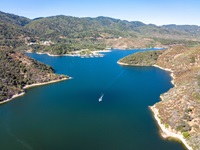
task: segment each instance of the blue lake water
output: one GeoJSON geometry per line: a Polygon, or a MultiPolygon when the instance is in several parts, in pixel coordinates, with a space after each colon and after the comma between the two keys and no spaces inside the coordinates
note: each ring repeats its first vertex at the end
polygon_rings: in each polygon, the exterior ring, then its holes
{"type": "Polygon", "coordinates": [[[43,86],[35,87],[28,90],[24,96],[17,98],[10,102],[0,106],[0,150],[183,150],[184,148],[181,143],[170,140],[163,140],[159,134],[159,129],[152,116],[152,114],[148,107],[159,101],[159,95],[164,92],[168,91],[172,87],[170,73],[154,67],[125,67],[121,66],[116,63],[119,59],[127,55],[137,52],[139,50],[114,50],[108,54],[107,52],[103,58],[90,58],[68,57],[50,57],[46,55],[28,54],[27,55],[53,67],[58,74],[65,74],[73,77],[73,79],[43,86]],[[98,101],[101,94],[104,94],[102,101],[98,101]]]}

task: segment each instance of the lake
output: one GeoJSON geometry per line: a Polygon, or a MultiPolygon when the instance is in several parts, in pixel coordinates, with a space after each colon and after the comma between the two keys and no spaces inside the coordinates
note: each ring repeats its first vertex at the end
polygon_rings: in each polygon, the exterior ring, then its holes
{"type": "Polygon", "coordinates": [[[52,84],[32,88],[27,90],[25,95],[17,98],[8,103],[0,106],[0,149],[3,150],[162,150],[183,150],[185,149],[181,143],[171,140],[163,140],[160,136],[158,127],[148,106],[152,105],[159,101],[160,94],[166,92],[172,87],[170,73],[155,67],[126,67],[118,65],[117,61],[123,57],[142,50],[113,50],[111,53],[104,53],[105,57],[99,58],[90,58],[70,57],[66,56],[60,57],[52,57],[45,55],[33,54],[26,54],[35,59],[53,67],[57,74],[71,75],[72,79],[52,84]],[[101,103],[99,100],[101,95],[103,95],[101,103]]]}

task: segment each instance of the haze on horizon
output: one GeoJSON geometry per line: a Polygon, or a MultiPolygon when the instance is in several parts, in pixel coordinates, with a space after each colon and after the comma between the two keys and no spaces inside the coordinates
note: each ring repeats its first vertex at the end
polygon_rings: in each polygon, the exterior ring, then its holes
{"type": "Polygon", "coordinates": [[[89,0],[72,0],[74,1],[66,0],[56,0],[58,1],[52,0],[23,0],[17,1],[19,0],[0,0],[0,11],[7,12],[5,13],[10,13],[22,16],[32,19],[39,17],[45,17],[49,16],[62,15],[80,17],[96,17],[101,16],[110,17],[123,20],[134,21],[140,21],[147,24],[151,24],[150,23],[158,25],[172,24],[183,25],[200,25],[200,18],[199,20],[200,13],[199,8],[200,4],[200,0],[169,0],[165,1],[161,0],[97,0],[93,1],[89,0]]]}

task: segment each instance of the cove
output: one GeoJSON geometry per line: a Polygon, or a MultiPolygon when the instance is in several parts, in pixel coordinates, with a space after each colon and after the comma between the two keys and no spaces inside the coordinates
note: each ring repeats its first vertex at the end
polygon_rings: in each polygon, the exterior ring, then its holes
{"type": "Polygon", "coordinates": [[[171,83],[171,78],[168,72],[154,67],[124,67],[117,64],[118,60],[123,57],[142,50],[114,50],[108,54],[107,52],[103,58],[90,58],[70,57],[66,56],[60,57],[51,57],[47,55],[26,54],[35,59],[51,66],[55,69],[56,73],[68,75],[73,79],[53,84],[31,88],[27,90],[25,95],[17,98],[5,104],[0,106],[0,149],[5,150],[98,150],[147,150],[151,149],[156,150],[185,150],[181,143],[171,140],[163,140],[159,134],[159,129],[148,106],[152,105],[159,101],[159,96],[170,89],[173,85],[171,83]],[[103,93],[104,95],[101,102],[98,100],[103,93]]]}

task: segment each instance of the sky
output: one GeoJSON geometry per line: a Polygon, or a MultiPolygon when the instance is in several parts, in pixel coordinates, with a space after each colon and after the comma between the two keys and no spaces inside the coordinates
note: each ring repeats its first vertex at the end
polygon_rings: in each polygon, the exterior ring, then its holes
{"type": "Polygon", "coordinates": [[[92,17],[103,16],[110,17],[123,20],[134,21],[140,21],[147,24],[166,25],[166,24],[191,25],[200,25],[200,0],[0,0],[0,11],[14,14],[27,17],[31,19],[39,17],[45,17],[49,16],[62,15],[80,17],[92,17]]]}

